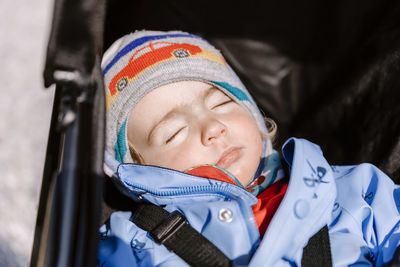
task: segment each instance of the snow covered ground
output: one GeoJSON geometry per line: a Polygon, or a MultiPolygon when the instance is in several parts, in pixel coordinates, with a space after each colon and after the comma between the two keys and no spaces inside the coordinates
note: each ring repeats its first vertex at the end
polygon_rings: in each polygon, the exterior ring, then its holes
{"type": "Polygon", "coordinates": [[[28,266],[32,246],[40,188],[50,120],[54,87],[44,91],[42,75],[49,29],[51,23],[53,0],[0,0],[0,61],[2,65],[0,69],[0,168],[1,172],[0,181],[0,266],[28,266]]]}

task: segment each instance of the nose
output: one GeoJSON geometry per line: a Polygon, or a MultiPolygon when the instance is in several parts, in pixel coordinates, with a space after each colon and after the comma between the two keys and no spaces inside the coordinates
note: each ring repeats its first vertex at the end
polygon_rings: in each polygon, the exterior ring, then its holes
{"type": "Polygon", "coordinates": [[[216,142],[222,137],[226,135],[226,133],[227,129],[225,124],[214,118],[208,118],[204,121],[203,121],[201,137],[202,141],[203,144],[207,146],[212,144],[216,142]]]}

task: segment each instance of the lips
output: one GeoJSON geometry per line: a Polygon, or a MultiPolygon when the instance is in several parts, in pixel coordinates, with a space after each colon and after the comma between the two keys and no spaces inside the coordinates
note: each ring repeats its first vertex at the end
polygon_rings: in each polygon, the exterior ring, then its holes
{"type": "Polygon", "coordinates": [[[220,167],[224,169],[228,168],[229,166],[240,158],[242,153],[242,149],[239,147],[233,147],[228,149],[221,155],[221,156],[217,163],[215,165],[220,167]]]}

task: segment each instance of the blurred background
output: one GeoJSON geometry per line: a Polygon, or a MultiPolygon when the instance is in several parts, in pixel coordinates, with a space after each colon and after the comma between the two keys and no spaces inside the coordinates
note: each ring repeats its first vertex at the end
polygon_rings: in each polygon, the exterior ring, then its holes
{"type": "MultiPolygon", "coordinates": [[[[249,10],[248,25],[240,20],[225,20],[218,11],[225,7],[223,1],[216,3],[218,8],[209,9],[208,5],[196,6],[197,17],[192,15],[193,8],[184,1],[162,1],[155,8],[152,2],[143,1],[108,1],[109,22],[105,27],[105,48],[112,41],[133,29],[179,29],[194,32],[207,32],[210,37],[223,33],[234,36],[236,31],[250,37],[258,36],[260,30],[268,34],[268,41],[296,61],[290,67],[293,73],[286,75],[277,86],[265,83],[261,74],[258,81],[249,73],[247,82],[254,82],[254,89],[259,80],[261,98],[257,97],[257,91],[253,92],[261,103],[263,99],[277,101],[279,109],[263,109],[280,123],[280,135],[283,141],[288,132],[304,137],[324,146],[325,155],[336,164],[344,163],[373,162],[397,180],[400,172],[398,156],[400,149],[398,115],[400,111],[398,103],[398,50],[400,46],[399,21],[400,5],[394,0],[353,2],[344,0],[323,2],[314,0],[308,5],[290,0],[269,2],[270,9],[255,9],[246,3],[236,10],[236,17],[249,10]],[[264,28],[250,27],[260,18],[265,19],[264,28]],[[211,18],[208,23],[200,23],[204,17],[211,18]],[[302,92],[304,100],[291,91],[302,92]],[[290,116],[290,121],[282,121],[286,116],[290,116]],[[393,57],[394,61],[381,61],[393,57]],[[269,97],[265,88],[273,94],[269,97]],[[298,128],[289,127],[292,122],[298,128]],[[320,102],[321,96],[327,101],[320,102]],[[127,17],[130,23],[125,23],[127,17]]],[[[3,64],[0,69],[1,90],[0,111],[0,266],[28,266],[32,247],[53,98],[54,88],[44,89],[42,75],[51,21],[54,0],[0,0],[0,60],[3,64]]],[[[238,51],[242,48],[236,43],[221,39],[219,44],[238,51]]],[[[268,50],[259,51],[255,50],[253,56],[257,59],[261,56],[276,56],[268,50]]],[[[256,59],[243,62],[254,65],[241,69],[257,71],[256,59]]],[[[261,64],[259,73],[263,73],[265,66],[261,64]]]]}
{"type": "Polygon", "coordinates": [[[42,77],[46,48],[52,15],[53,1],[49,0],[0,0],[0,60],[2,64],[0,71],[0,93],[0,169],[1,173],[0,184],[0,266],[28,266],[32,247],[45,153],[49,128],[54,88],[44,89],[42,77]]]}

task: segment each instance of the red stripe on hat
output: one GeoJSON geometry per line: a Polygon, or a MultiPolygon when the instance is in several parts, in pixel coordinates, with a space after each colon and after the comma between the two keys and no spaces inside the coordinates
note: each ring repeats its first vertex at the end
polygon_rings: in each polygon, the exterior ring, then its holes
{"type": "MultiPolygon", "coordinates": [[[[187,54],[187,56],[194,55],[202,51],[200,47],[194,45],[183,43],[184,44],[175,43],[171,43],[171,45],[160,47],[162,48],[155,49],[154,46],[157,42],[155,44],[151,43],[147,46],[137,51],[131,58],[129,62],[118,74],[114,76],[109,85],[109,89],[111,96],[115,95],[118,89],[117,87],[119,82],[124,79],[126,79],[125,83],[127,86],[128,81],[132,79],[140,73],[161,61],[183,57],[185,57],[185,51],[187,54]],[[135,55],[139,52],[148,47],[152,50],[135,59],[135,55]],[[180,50],[182,50],[181,56],[177,56],[174,52],[180,50]]],[[[167,43],[165,42],[159,42],[162,43],[167,43]]]]}

